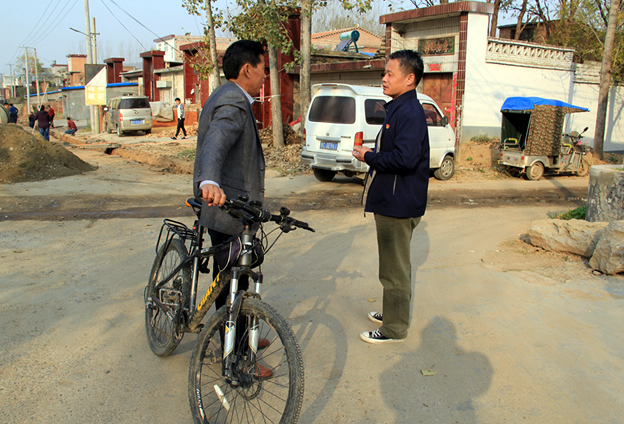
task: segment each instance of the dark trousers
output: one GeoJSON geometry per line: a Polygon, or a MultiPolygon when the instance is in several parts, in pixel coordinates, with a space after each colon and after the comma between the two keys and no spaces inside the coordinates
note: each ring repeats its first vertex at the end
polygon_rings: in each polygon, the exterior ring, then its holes
{"type": "MultiPolygon", "coordinates": [[[[211,229],[207,229],[211,239],[212,246],[216,246],[223,243],[233,236],[211,229]]],[[[228,297],[230,293],[230,284],[228,283],[217,297],[215,301],[215,306],[218,310],[222,306],[226,304],[228,297]]],[[[240,277],[238,285],[238,290],[247,290],[249,285],[249,279],[246,275],[240,277]]],[[[213,263],[213,271],[214,273],[213,278],[218,272],[218,265],[213,263]]]]}
{"type": "Polygon", "coordinates": [[[73,136],[76,133],[77,129],[69,129],[65,131],[65,134],[69,134],[73,136]]]}
{"type": "Polygon", "coordinates": [[[175,135],[175,137],[177,137],[181,129],[182,130],[185,138],[187,134],[184,125],[185,118],[179,118],[175,135]]]}
{"type": "Polygon", "coordinates": [[[379,279],[383,287],[383,324],[379,331],[386,337],[399,339],[407,337],[407,330],[409,326],[411,299],[411,270],[410,247],[413,231],[419,223],[422,218],[396,218],[375,214],[379,259],[379,279]]]}

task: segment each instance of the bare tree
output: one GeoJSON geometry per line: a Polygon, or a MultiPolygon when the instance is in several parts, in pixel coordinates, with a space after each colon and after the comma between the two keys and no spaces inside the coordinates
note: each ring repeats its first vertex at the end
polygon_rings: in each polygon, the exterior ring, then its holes
{"type": "Polygon", "coordinates": [[[611,5],[609,13],[608,23],[604,46],[600,80],[599,100],[598,104],[595,133],[594,136],[594,154],[598,159],[603,160],[604,135],[606,124],[606,114],[611,78],[612,60],[612,56],[620,6],[620,0],[611,0],[611,5]]]}
{"type": "Polygon", "coordinates": [[[306,118],[309,106],[311,102],[311,77],[310,73],[311,65],[311,38],[312,16],[312,10],[313,0],[303,0],[302,4],[301,19],[301,53],[300,82],[301,128],[304,128],[306,118]]]}

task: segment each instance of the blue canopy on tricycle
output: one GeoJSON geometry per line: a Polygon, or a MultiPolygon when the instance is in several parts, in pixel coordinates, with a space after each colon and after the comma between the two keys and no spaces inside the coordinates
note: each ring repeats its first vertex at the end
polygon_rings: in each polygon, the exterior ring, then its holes
{"type": "Polygon", "coordinates": [[[582,107],[569,104],[561,101],[536,97],[508,97],[501,107],[501,111],[520,111],[533,110],[536,105],[543,106],[551,106],[571,108],[571,109],[577,109],[573,111],[566,111],[567,113],[574,112],[584,112],[589,111],[589,109],[582,107]]]}

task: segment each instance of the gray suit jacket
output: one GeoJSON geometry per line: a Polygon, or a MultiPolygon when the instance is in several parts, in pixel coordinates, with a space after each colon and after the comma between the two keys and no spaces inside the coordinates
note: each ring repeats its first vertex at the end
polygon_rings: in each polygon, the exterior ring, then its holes
{"type": "MultiPolygon", "coordinates": [[[[198,126],[198,133],[193,185],[195,197],[199,199],[202,195],[198,185],[205,180],[211,180],[219,184],[224,191],[228,199],[236,199],[239,194],[247,194],[251,200],[264,201],[264,184],[265,164],[255,118],[249,102],[242,89],[234,83],[228,81],[213,92],[203,107],[198,126]]],[[[208,207],[203,201],[200,223],[210,229],[233,235],[241,231],[243,227],[239,220],[232,217],[217,207],[208,207]]]]}

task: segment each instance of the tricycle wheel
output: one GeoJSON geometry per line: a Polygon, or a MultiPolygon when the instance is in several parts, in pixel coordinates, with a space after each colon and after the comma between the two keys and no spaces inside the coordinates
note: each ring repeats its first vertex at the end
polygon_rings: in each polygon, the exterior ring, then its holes
{"type": "Polygon", "coordinates": [[[526,175],[528,179],[534,181],[538,180],[543,176],[544,172],[544,166],[541,162],[537,161],[530,166],[526,169],[526,175]]]}
{"type": "Polygon", "coordinates": [[[590,170],[590,166],[589,162],[585,159],[582,159],[580,164],[579,165],[579,170],[576,172],[577,176],[583,177],[587,175],[589,175],[588,174],[590,170]]]}

